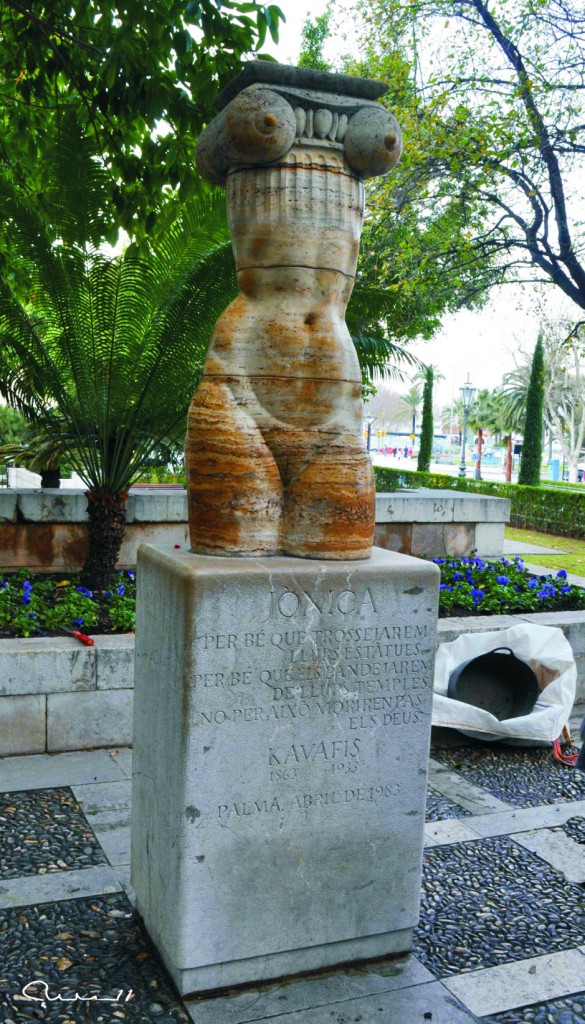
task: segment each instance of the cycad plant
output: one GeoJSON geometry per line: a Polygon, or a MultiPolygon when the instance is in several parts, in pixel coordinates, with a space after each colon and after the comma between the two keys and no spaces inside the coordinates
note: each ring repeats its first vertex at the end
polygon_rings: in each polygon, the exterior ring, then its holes
{"type": "Polygon", "coordinates": [[[60,447],[67,437],[67,460],[87,484],[90,548],[81,574],[85,585],[103,589],[113,574],[125,527],[125,507],[128,490],[157,445],[174,434],[182,421],[201,373],[206,347],[216,318],[235,293],[235,278],[222,194],[209,193],[181,207],[156,246],[129,246],[123,254],[111,257],[94,244],[111,197],[111,181],[86,138],[72,125],[67,125],[53,158],[53,185],[41,204],[20,192],[9,178],[0,179],[0,212],[11,266],[18,266],[18,275],[6,274],[0,285],[0,392],[60,447]],[[28,286],[29,301],[23,301],[23,280],[28,286]]]}

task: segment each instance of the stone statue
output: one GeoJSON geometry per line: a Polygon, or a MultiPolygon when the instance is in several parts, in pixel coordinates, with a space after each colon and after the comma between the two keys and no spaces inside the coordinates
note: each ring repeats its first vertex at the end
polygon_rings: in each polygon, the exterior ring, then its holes
{"type": "Polygon", "coordinates": [[[394,116],[374,100],[386,91],[383,83],[264,62],[251,62],[217,101],[221,112],[204,131],[197,146],[197,167],[211,182],[226,186],[228,213],[240,293],[219,318],[210,343],[202,380],[191,402],[186,448],[191,548],[196,553],[231,556],[287,555],[326,559],[358,559],[370,556],[373,541],[375,497],[373,472],[362,434],[361,372],[344,316],[354,282],[364,210],[363,179],[387,174],[400,158],[401,135],[394,116]]]}

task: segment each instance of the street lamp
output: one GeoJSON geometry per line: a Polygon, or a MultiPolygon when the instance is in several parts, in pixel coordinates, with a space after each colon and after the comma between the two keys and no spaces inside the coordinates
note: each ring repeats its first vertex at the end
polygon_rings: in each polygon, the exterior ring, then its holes
{"type": "Polygon", "coordinates": [[[468,373],[467,381],[460,388],[461,401],[463,406],[464,420],[461,447],[461,462],[458,474],[463,479],[466,475],[466,441],[468,417],[470,408],[477,389],[470,382],[468,373]]]}
{"type": "Polygon", "coordinates": [[[364,416],[364,420],[367,425],[367,452],[370,453],[371,445],[371,434],[372,426],[376,419],[376,417],[371,415],[364,416]]]}

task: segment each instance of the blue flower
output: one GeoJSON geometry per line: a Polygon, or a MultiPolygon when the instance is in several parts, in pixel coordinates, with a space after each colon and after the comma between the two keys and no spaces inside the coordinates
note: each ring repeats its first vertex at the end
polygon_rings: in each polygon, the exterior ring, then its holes
{"type": "Polygon", "coordinates": [[[87,588],[83,586],[78,586],[76,589],[83,597],[92,598],[93,596],[93,592],[87,588]]]}
{"type": "Polygon", "coordinates": [[[83,617],[79,619],[75,620],[72,620],[72,624],[76,626],[80,626],[83,625],[84,621],[83,617]]]}
{"type": "Polygon", "coordinates": [[[123,582],[122,584],[121,582],[116,591],[116,593],[120,595],[124,595],[125,593],[125,588],[123,582]]]}
{"type": "Polygon", "coordinates": [[[484,568],[485,564],[481,558],[477,557],[474,560],[474,564],[481,572],[484,568]]]}
{"type": "Polygon", "coordinates": [[[562,594],[566,594],[571,592],[572,591],[572,587],[570,585],[566,585],[568,586],[563,587],[561,591],[562,594]]]}
{"type": "Polygon", "coordinates": [[[452,577],[454,581],[461,580],[463,579],[463,574],[459,572],[455,572],[452,577]]]}
{"type": "Polygon", "coordinates": [[[557,572],[556,576],[559,578],[563,579],[567,579],[567,572],[563,569],[562,569],[557,572]]]}
{"type": "Polygon", "coordinates": [[[539,580],[535,578],[529,580],[528,585],[529,589],[533,590],[537,588],[539,585],[539,580]]]}
{"type": "Polygon", "coordinates": [[[454,561],[448,563],[450,568],[457,568],[457,563],[454,561]]]}
{"type": "Polygon", "coordinates": [[[436,559],[433,559],[434,564],[441,565],[447,564],[446,563],[446,559],[438,558],[434,558],[436,559]]]}
{"type": "Polygon", "coordinates": [[[440,591],[444,591],[447,590],[451,591],[453,588],[447,584],[443,583],[441,584],[440,585],[440,591]]]}
{"type": "Polygon", "coordinates": [[[36,618],[36,613],[32,612],[28,613],[28,619],[32,619],[36,618]]]}
{"type": "Polygon", "coordinates": [[[505,557],[501,557],[500,561],[502,565],[507,567],[508,566],[511,564],[505,557]]]}
{"type": "Polygon", "coordinates": [[[556,594],[556,589],[550,584],[544,584],[540,590],[537,595],[539,598],[544,599],[555,596],[556,594]]]}
{"type": "Polygon", "coordinates": [[[497,583],[501,585],[505,585],[510,583],[510,578],[506,576],[502,575],[496,577],[496,579],[497,583]]]}
{"type": "Polygon", "coordinates": [[[26,606],[30,604],[31,598],[30,594],[29,592],[25,592],[22,597],[22,604],[26,606]]]}
{"type": "Polygon", "coordinates": [[[128,577],[132,580],[136,579],[135,578],[135,572],[132,570],[128,570],[128,577]]]}
{"type": "Polygon", "coordinates": [[[7,581],[3,580],[0,584],[0,588],[5,589],[6,589],[9,587],[9,583],[7,581]]]}
{"type": "Polygon", "coordinates": [[[112,596],[112,595],[111,591],[107,590],[105,591],[104,592],[104,596],[107,598],[111,598],[112,596]]]}
{"type": "Polygon", "coordinates": [[[22,585],[22,589],[27,592],[32,590],[32,585],[29,580],[25,580],[22,585]]]}
{"type": "Polygon", "coordinates": [[[480,589],[472,589],[471,594],[473,600],[476,605],[481,602],[484,596],[484,591],[480,589]]]}

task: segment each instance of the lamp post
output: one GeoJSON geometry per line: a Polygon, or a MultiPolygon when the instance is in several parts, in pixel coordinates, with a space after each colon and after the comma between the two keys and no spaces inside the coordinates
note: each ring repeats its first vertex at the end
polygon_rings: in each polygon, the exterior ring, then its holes
{"type": "Polygon", "coordinates": [[[364,420],[367,425],[367,452],[370,453],[371,445],[371,434],[372,426],[376,419],[376,417],[371,415],[364,416],[364,420]]]}
{"type": "Polygon", "coordinates": [[[466,441],[468,417],[471,404],[477,389],[470,382],[468,373],[467,381],[460,387],[460,394],[463,407],[464,419],[461,447],[461,462],[458,474],[463,479],[466,475],[466,441]]]}

